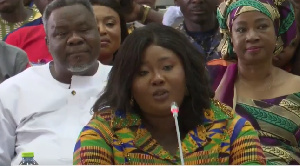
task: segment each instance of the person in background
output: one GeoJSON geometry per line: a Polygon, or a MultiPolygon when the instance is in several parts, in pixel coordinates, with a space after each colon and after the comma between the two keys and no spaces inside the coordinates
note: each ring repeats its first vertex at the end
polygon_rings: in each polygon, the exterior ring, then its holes
{"type": "Polygon", "coordinates": [[[168,26],[175,27],[173,28],[177,27],[183,22],[184,18],[184,17],[181,11],[179,6],[169,6],[164,14],[162,24],[168,26]]]}
{"type": "Polygon", "coordinates": [[[297,34],[297,35],[295,39],[278,54],[279,55],[274,56],[273,61],[274,66],[278,67],[282,69],[286,70],[286,71],[294,74],[292,71],[292,67],[295,62],[296,59],[298,55],[295,53],[297,53],[296,51],[299,45],[299,28],[297,34]]]}
{"type": "MultiPolygon", "coordinates": [[[[27,26],[20,28],[13,32],[7,35],[5,41],[6,43],[20,48],[26,52],[29,60],[32,65],[40,65],[45,64],[53,60],[52,56],[49,51],[45,40],[46,35],[44,27],[42,20],[42,16],[39,20],[35,20],[33,24],[37,24],[38,25],[33,25],[27,26]]],[[[54,0],[33,0],[34,3],[37,7],[42,14],[47,5],[53,1],[54,0]]]]}
{"type": "Polygon", "coordinates": [[[27,23],[32,21],[40,17],[41,15],[38,10],[29,7],[25,7],[23,3],[23,0],[1,0],[0,7],[0,34],[0,40],[4,40],[2,39],[10,32],[22,26],[27,23]]]}
{"type": "Polygon", "coordinates": [[[221,57],[218,51],[218,47],[221,39],[221,35],[219,32],[219,27],[218,22],[216,18],[216,9],[219,4],[219,0],[188,0],[190,1],[182,0],[175,0],[175,4],[180,7],[180,9],[184,17],[184,21],[176,28],[188,37],[191,42],[196,47],[200,54],[205,60],[205,62],[215,59],[220,59],[221,57]]]}
{"type": "MultiPolygon", "coordinates": [[[[142,26],[146,25],[145,21],[140,21],[143,20],[144,14],[145,13],[146,15],[147,11],[145,10],[149,10],[150,11],[151,9],[155,11],[157,11],[155,7],[156,1],[157,0],[133,0],[133,1],[131,0],[133,4],[140,5],[140,10],[143,9],[144,11],[144,13],[139,13],[139,14],[142,19],[138,20],[135,20],[132,22],[127,23],[128,31],[130,33],[131,33],[137,28],[144,27],[142,26]]],[[[128,0],[127,4],[129,2],[128,0]]]]}
{"type": "Polygon", "coordinates": [[[24,7],[25,6],[27,6],[32,7],[33,3],[33,1],[31,0],[23,0],[24,7]]]}
{"type": "Polygon", "coordinates": [[[90,0],[91,4],[93,5],[93,9],[97,20],[99,33],[100,33],[101,43],[100,45],[101,49],[99,60],[102,64],[108,65],[112,65],[113,63],[114,56],[119,48],[121,44],[127,36],[128,34],[126,23],[122,13],[120,4],[119,3],[115,1],[99,0],[90,0]]]}
{"type": "MultiPolygon", "coordinates": [[[[162,20],[163,25],[174,27],[174,28],[177,27],[183,22],[184,18],[184,17],[181,11],[179,6],[169,6],[164,14],[163,21],[162,20]]],[[[218,3],[219,4],[224,0],[219,0],[218,3]]]]}
{"type": "Polygon", "coordinates": [[[126,22],[129,23],[128,26],[128,32],[132,34],[132,31],[138,27],[142,27],[142,26],[153,22],[157,23],[162,24],[163,16],[163,14],[156,10],[155,7],[156,0],[117,0],[120,4],[122,8],[126,22]],[[137,23],[140,26],[136,26],[137,23]],[[134,24],[132,23],[135,22],[134,24]]]}
{"type": "Polygon", "coordinates": [[[29,64],[28,59],[26,53],[22,50],[16,47],[8,45],[5,42],[1,41],[0,42],[0,84],[7,79],[25,70],[28,66],[29,64]]]}
{"type": "Polygon", "coordinates": [[[298,45],[296,52],[294,57],[293,62],[291,73],[295,74],[296,75],[300,76],[300,46],[298,45]]]}
{"type": "Polygon", "coordinates": [[[300,29],[299,20],[300,22],[299,12],[299,8],[297,8],[297,4],[292,1],[291,1],[294,6],[295,15],[297,27],[297,31],[296,36],[290,43],[290,44],[283,48],[283,50],[273,58],[273,63],[275,66],[287,71],[288,72],[295,74],[295,71],[293,71],[293,65],[298,61],[296,61],[298,56],[297,49],[299,46],[299,41],[300,37],[299,35],[300,29]]]}
{"type": "MultiPolygon", "coordinates": [[[[295,54],[292,60],[293,60],[292,67],[292,71],[291,71],[292,73],[300,76],[300,43],[298,42],[297,48],[295,52],[295,54]]],[[[297,20],[298,21],[297,23],[300,28],[300,1],[295,0],[291,0],[293,3],[295,7],[295,11],[297,20]]]]}
{"type": "Polygon", "coordinates": [[[300,1],[296,0],[290,0],[295,6],[295,7],[299,9],[300,7],[300,1]]]}
{"type": "Polygon", "coordinates": [[[100,54],[100,37],[93,9],[88,0],[55,0],[46,7],[43,17],[43,21],[45,28],[47,45],[54,60],[45,65],[30,67],[23,72],[3,82],[0,86],[0,166],[16,165],[22,160],[21,156],[22,152],[34,152],[34,157],[37,162],[42,165],[72,165],[72,160],[73,148],[80,131],[88,122],[92,116],[89,111],[97,99],[106,83],[108,74],[111,67],[103,65],[97,60],[100,54]]]}
{"type": "Polygon", "coordinates": [[[237,56],[238,62],[229,66],[221,65],[206,66],[209,72],[210,70],[214,91],[215,89],[215,98],[234,108],[237,113],[248,120],[258,132],[262,147],[267,160],[267,164],[275,165],[300,165],[300,136],[300,77],[287,72],[273,65],[273,57],[280,53],[284,47],[289,46],[296,37],[297,27],[295,20],[295,16],[290,2],[286,0],[280,1],[280,3],[276,0],[227,0],[219,6],[218,15],[219,24],[224,37],[222,42],[221,49],[222,56],[237,56]]]}
{"type": "MultiPolygon", "coordinates": [[[[43,13],[43,9],[45,8],[46,4],[50,3],[53,0],[42,0],[44,1],[37,0],[27,1],[29,0],[24,0],[24,5],[30,8],[32,9],[30,10],[39,11],[42,15],[43,13]],[[45,6],[38,6],[38,7],[35,5],[39,3],[41,4],[45,4],[45,6]],[[36,1],[35,3],[33,2],[36,1]]],[[[15,29],[7,34],[3,39],[3,41],[7,41],[6,40],[10,34],[14,33],[16,31],[21,28],[30,26],[34,26],[43,24],[42,21],[42,17],[40,14],[40,17],[28,22],[16,29],[15,29]]]]}
{"type": "Polygon", "coordinates": [[[75,147],[73,161],[73,165],[123,165],[166,165],[180,164],[178,142],[174,119],[170,110],[171,103],[176,102],[179,107],[178,122],[180,130],[180,140],[186,165],[199,165],[232,164],[236,165],[243,164],[265,164],[265,160],[256,132],[248,121],[236,115],[232,109],[212,98],[213,94],[210,87],[204,63],[198,52],[189,42],[185,36],[173,28],[156,24],[150,24],[136,30],[130,35],[125,40],[116,56],[105,90],[93,107],[94,115],[91,121],[82,130],[75,147]]]}
{"type": "Polygon", "coordinates": [[[152,9],[155,9],[156,0],[134,0],[137,4],[150,6],[152,9]]]}

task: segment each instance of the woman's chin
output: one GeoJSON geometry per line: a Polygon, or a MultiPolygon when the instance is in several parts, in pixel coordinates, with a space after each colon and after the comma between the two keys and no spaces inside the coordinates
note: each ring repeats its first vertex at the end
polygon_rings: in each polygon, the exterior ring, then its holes
{"type": "Polygon", "coordinates": [[[101,53],[98,59],[102,64],[107,65],[111,65],[113,61],[113,54],[109,53],[111,54],[107,53],[104,53],[106,54],[101,53]]]}

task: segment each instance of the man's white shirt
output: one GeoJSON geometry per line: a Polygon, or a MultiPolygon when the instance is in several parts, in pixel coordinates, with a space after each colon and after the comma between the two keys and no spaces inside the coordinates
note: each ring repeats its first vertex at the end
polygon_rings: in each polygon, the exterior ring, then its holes
{"type": "Polygon", "coordinates": [[[36,66],[29,68],[20,74],[5,81],[0,86],[0,166],[7,166],[11,164],[19,164],[22,152],[34,152],[35,159],[39,164],[52,165],[72,165],[74,146],[81,130],[89,121],[92,117],[91,108],[100,95],[107,82],[108,73],[110,72],[111,67],[100,64],[98,70],[93,76],[73,76],[71,84],[64,84],[54,79],[49,71],[49,63],[42,66],[36,66]]]}

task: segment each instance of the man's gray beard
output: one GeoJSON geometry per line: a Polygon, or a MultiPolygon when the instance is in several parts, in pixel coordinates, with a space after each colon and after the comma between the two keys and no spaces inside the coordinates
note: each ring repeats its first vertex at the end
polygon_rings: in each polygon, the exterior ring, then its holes
{"type": "Polygon", "coordinates": [[[85,64],[83,65],[74,66],[70,66],[68,67],[68,71],[70,71],[72,73],[76,74],[77,73],[81,73],[85,71],[90,68],[91,64],[85,64]]]}

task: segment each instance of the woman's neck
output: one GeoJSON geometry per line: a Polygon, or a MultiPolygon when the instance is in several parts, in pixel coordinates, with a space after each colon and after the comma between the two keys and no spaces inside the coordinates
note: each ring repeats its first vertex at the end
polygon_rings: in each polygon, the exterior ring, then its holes
{"type": "Polygon", "coordinates": [[[104,53],[100,54],[100,55],[98,59],[102,64],[107,65],[112,65],[113,63],[113,59],[114,55],[112,54],[107,54],[104,53]]]}
{"type": "Polygon", "coordinates": [[[273,94],[274,80],[278,79],[276,78],[275,77],[276,69],[272,64],[272,63],[263,64],[247,65],[240,64],[240,62],[238,62],[238,75],[235,81],[236,93],[238,97],[243,97],[255,99],[265,99],[269,98],[274,95],[273,94]]]}
{"type": "Polygon", "coordinates": [[[270,63],[251,64],[245,64],[238,62],[238,79],[242,80],[250,85],[252,84],[264,82],[270,77],[272,77],[273,73],[275,67],[273,66],[271,60],[270,63]]]}

